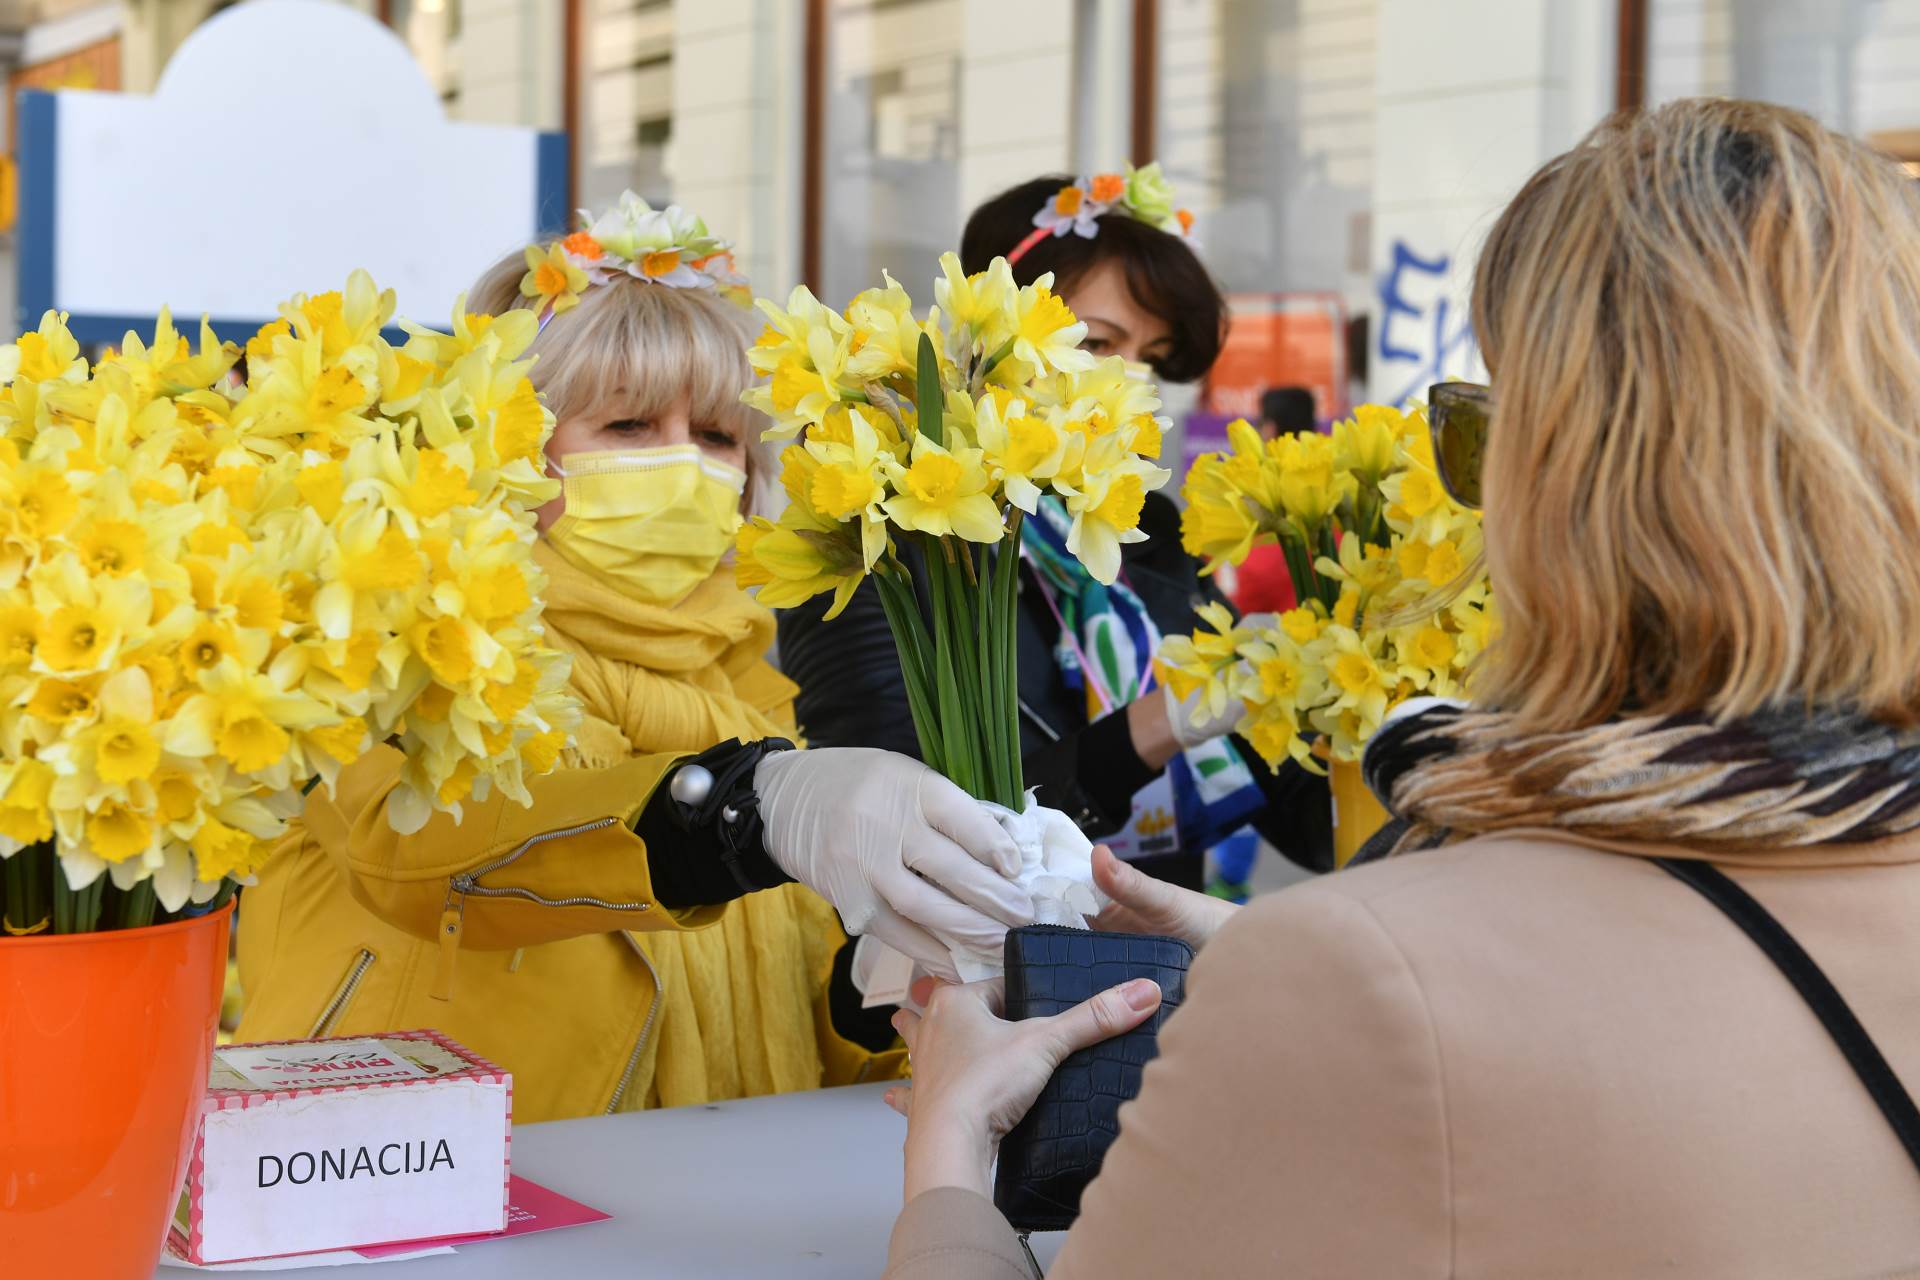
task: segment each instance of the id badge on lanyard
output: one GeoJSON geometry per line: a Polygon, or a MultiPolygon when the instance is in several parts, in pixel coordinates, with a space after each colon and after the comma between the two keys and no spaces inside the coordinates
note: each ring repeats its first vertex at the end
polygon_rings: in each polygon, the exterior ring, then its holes
{"type": "Polygon", "coordinates": [[[1178,852],[1181,846],[1172,783],[1168,774],[1163,772],[1134,795],[1128,822],[1123,829],[1102,839],[1121,860],[1132,861],[1178,852]]]}

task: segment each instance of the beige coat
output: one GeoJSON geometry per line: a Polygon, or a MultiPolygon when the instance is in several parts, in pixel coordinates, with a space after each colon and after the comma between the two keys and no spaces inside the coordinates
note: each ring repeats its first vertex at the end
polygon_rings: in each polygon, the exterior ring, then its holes
{"type": "MultiPolygon", "coordinates": [[[[1185,1006],[1168,1024],[1141,1098],[1122,1111],[1122,1131],[1050,1275],[1055,1280],[1109,1277],[1851,1277],[1920,1276],[1920,1175],[1814,1015],[1760,950],[1712,905],[1638,854],[1675,850],[1601,850],[1538,831],[1484,839],[1325,877],[1252,904],[1201,953],[1185,1006]]],[[[1871,845],[1773,854],[1720,863],[1791,930],[1839,988],[1911,1091],[1920,1085],[1920,836],[1871,845]]],[[[893,1235],[891,1280],[1027,1276],[1013,1233],[978,1195],[944,1188],[909,1204],[893,1235]]]]}

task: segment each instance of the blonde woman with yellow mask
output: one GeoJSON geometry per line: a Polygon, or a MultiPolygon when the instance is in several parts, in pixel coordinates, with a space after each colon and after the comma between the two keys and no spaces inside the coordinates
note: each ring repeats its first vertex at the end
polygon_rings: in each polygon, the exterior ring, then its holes
{"type": "Polygon", "coordinates": [[[526,307],[541,316],[532,377],[558,420],[546,453],[563,493],[536,513],[550,639],[573,657],[572,683],[586,714],[558,769],[532,784],[533,805],[468,804],[461,823],[440,814],[411,837],[393,833],[382,810],[402,761],[383,748],[343,772],[336,795],[314,792],[302,823],[246,895],[239,935],[246,1040],[436,1027],[514,1073],[517,1118],[531,1121],[812,1088],[893,1074],[901,1057],[884,1022],[862,1017],[848,981],[847,931],[871,933],[938,969],[948,953],[930,934],[994,943],[1008,925],[1030,921],[1032,904],[1003,877],[1019,865],[1012,843],[972,800],[917,762],[877,750],[794,750],[793,685],[766,663],[773,618],[736,588],[725,559],[742,512],[763,476],[753,414],[739,403],[751,330],[723,245],[680,208],[656,211],[630,196],[586,231],[512,256],[483,275],[467,302],[476,315],[526,307]]]}

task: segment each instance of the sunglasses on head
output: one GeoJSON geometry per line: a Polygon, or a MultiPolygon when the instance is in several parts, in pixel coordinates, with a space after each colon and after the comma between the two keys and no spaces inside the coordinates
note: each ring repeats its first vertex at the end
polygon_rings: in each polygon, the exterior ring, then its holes
{"type": "Polygon", "coordinates": [[[1442,382],[1428,388],[1428,415],[1434,456],[1440,480],[1452,498],[1463,507],[1478,509],[1482,503],[1481,474],[1492,407],[1492,392],[1485,385],[1463,382],[1442,382]]]}

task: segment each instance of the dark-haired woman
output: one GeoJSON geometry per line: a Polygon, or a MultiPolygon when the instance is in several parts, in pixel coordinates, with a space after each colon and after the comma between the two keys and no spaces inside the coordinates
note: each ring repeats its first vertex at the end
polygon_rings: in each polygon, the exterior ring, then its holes
{"type": "MultiPolygon", "coordinates": [[[[1197,726],[1152,678],[1151,661],[1162,635],[1191,632],[1197,605],[1225,601],[1181,548],[1178,511],[1166,495],[1151,493],[1139,516],[1147,541],[1124,546],[1121,577],[1110,589],[1094,582],[1065,550],[1065,514],[1045,504],[1023,527],[1018,669],[1025,776],[1042,803],[1068,813],[1090,837],[1109,839],[1149,874],[1196,889],[1203,883],[1205,849],[1251,819],[1292,860],[1317,869],[1330,864],[1329,806],[1323,784],[1290,765],[1274,776],[1229,735],[1233,717],[1197,726]]],[[[1202,377],[1219,353],[1227,318],[1226,302],[1185,238],[1192,218],[1176,208],[1157,164],[1119,174],[1041,176],[979,206],[967,222],[961,246],[962,268],[973,274],[1003,256],[1023,286],[1051,272],[1054,290],[1087,326],[1086,350],[1149,366],[1161,381],[1186,382],[1202,377]]],[[[797,712],[813,743],[883,747],[918,755],[900,670],[877,593],[867,585],[836,620],[824,621],[825,602],[780,612],[781,666],[801,687],[797,712]]]]}

